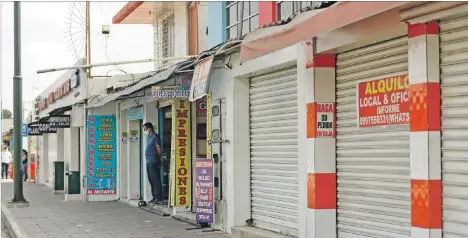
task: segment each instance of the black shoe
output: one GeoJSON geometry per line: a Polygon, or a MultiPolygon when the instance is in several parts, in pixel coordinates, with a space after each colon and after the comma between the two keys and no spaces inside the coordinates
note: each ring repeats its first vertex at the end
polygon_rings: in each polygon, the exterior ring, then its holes
{"type": "Polygon", "coordinates": [[[163,205],[164,203],[164,201],[160,200],[155,203],[158,205],[163,205]]]}
{"type": "Polygon", "coordinates": [[[156,201],[157,200],[153,199],[147,202],[148,203],[155,203],[156,201]]]}

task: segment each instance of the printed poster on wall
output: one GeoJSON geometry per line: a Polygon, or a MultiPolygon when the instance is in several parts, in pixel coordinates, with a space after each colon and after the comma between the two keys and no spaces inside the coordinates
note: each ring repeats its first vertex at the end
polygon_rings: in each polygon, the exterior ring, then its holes
{"type": "Polygon", "coordinates": [[[190,112],[189,114],[190,102],[187,100],[174,100],[173,107],[172,128],[173,126],[172,134],[174,150],[173,164],[171,166],[171,195],[175,199],[171,199],[171,203],[174,206],[187,206],[190,204],[191,192],[191,155],[190,148],[191,150],[190,135],[190,112]]]}
{"type": "Polygon", "coordinates": [[[98,195],[116,195],[116,181],[117,177],[116,171],[117,167],[116,156],[116,116],[108,116],[88,115],[87,138],[87,194],[98,195]]]}
{"type": "Polygon", "coordinates": [[[368,127],[383,126],[407,124],[409,123],[409,89],[409,81],[408,74],[395,76],[363,82],[358,83],[357,88],[357,120],[358,127],[368,127]]]}
{"type": "Polygon", "coordinates": [[[206,96],[209,90],[210,77],[209,77],[211,69],[211,66],[213,62],[214,56],[210,56],[205,59],[196,65],[195,68],[192,80],[189,97],[189,101],[193,102],[194,101],[206,96]]]}
{"type": "Polygon", "coordinates": [[[207,107],[206,114],[206,144],[207,148],[206,153],[207,158],[211,158],[212,157],[211,154],[212,154],[211,149],[211,144],[209,143],[211,140],[211,93],[208,93],[206,100],[206,109],[207,107]]]}
{"type": "Polygon", "coordinates": [[[205,158],[197,158],[196,161],[196,220],[198,224],[203,223],[214,224],[214,162],[212,158],[207,159],[205,158]]]}

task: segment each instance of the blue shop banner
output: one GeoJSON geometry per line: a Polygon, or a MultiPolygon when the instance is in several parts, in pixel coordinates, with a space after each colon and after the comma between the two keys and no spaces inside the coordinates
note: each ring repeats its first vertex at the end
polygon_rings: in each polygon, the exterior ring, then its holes
{"type": "Polygon", "coordinates": [[[108,116],[88,115],[87,126],[87,194],[98,195],[116,195],[117,165],[117,157],[116,151],[117,147],[116,138],[116,116],[108,116]]]}

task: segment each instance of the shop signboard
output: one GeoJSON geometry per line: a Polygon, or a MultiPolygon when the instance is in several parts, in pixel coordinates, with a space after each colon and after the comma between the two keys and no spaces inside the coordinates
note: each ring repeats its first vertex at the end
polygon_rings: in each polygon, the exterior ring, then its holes
{"type": "Polygon", "coordinates": [[[153,86],[152,89],[151,93],[153,98],[160,99],[187,99],[189,95],[191,89],[187,86],[153,86]]]}
{"type": "Polygon", "coordinates": [[[307,126],[307,138],[323,138],[327,137],[330,138],[334,138],[336,133],[336,122],[335,124],[336,116],[336,112],[335,103],[312,103],[307,106],[307,115],[308,119],[307,126]]]}
{"type": "Polygon", "coordinates": [[[28,124],[28,134],[31,135],[35,135],[50,134],[55,133],[57,132],[57,128],[51,126],[49,122],[47,121],[38,121],[40,122],[35,122],[28,124]]]}
{"type": "Polygon", "coordinates": [[[210,145],[211,137],[211,93],[208,93],[206,101],[206,109],[207,107],[206,114],[207,112],[206,121],[206,144],[207,148],[206,153],[207,158],[211,158],[211,143],[210,145]]]}
{"type": "Polygon", "coordinates": [[[197,158],[196,161],[196,220],[197,224],[203,223],[214,224],[214,162],[212,158],[208,159],[204,158],[201,159],[197,158]]]}
{"type": "Polygon", "coordinates": [[[191,149],[190,136],[191,131],[190,129],[189,112],[190,104],[188,100],[174,100],[172,111],[173,115],[172,120],[172,129],[173,147],[175,152],[172,158],[173,163],[171,169],[171,196],[173,193],[173,200],[171,197],[171,205],[176,206],[187,206],[190,204],[191,190],[190,154],[191,156],[190,149],[191,149]]]}
{"type": "Polygon", "coordinates": [[[196,101],[196,113],[197,117],[206,117],[206,112],[207,108],[206,97],[204,97],[196,101]]]}
{"type": "Polygon", "coordinates": [[[62,115],[60,116],[50,116],[47,120],[49,123],[51,127],[58,128],[70,128],[70,116],[68,115],[62,115]]]}
{"type": "Polygon", "coordinates": [[[126,114],[127,121],[128,120],[140,120],[144,118],[144,110],[143,106],[139,106],[141,107],[136,107],[127,109],[126,114]]]}
{"type": "Polygon", "coordinates": [[[88,115],[87,142],[87,190],[87,194],[92,195],[116,195],[116,171],[117,167],[116,148],[116,116],[88,115]]]}
{"type": "Polygon", "coordinates": [[[361,82],[357,86],[357,96],[356,100],[357,108],[357,123],[358,127],[364,127],[387,126],[394,125],[409,124],[410,97],[409,86],[409,78],[407,73],[403,75],[401,75],[361,82]]]}
{"type": "Polygon", "coordinates": [[[189,101],[194,101],[199,99],[207,95],[209,90],[210,78],[211,65],[212,65],[214,58],[214,56],[210,56],[199,63],[195,66],[195,68],[192,80],[189,97],[189,101]]]}

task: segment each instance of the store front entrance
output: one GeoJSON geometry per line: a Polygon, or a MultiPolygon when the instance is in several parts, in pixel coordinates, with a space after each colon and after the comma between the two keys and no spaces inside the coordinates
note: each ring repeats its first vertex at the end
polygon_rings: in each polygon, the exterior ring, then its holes
{"type": "Polygon", "coordinates": [[[159,133],[161,141],[162,149],[162,153],[161,160],[162,164],[161,169],[161,179],[163,186],[164,201],[164,205],[167,206],[170,202],[170,195],[169,197],[170,191],[170,176],[171,154],[172,130],[172,106],[167,106],[159,109],[159,133]]]}

